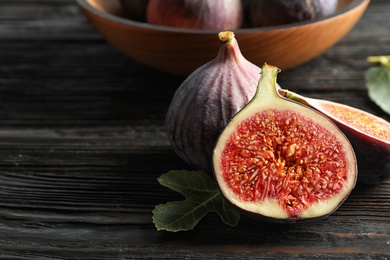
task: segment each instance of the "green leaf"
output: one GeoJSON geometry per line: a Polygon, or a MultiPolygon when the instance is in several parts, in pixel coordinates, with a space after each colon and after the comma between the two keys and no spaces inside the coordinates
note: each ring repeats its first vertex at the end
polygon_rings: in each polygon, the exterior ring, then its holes
{"type": "Polygon", "coordinates": [[[369,57],[368,62],[379,62],[381,66],[372,67],[367,70],[365,80],[366,78],[366,86],[368,90],[368,94],[371,100],[375,103],[383,110],[390,115],[390,60],[388,56],[381,56],[377,57],[369,57]]]}
{"type": "Polygon", "coordinates": [[[192,230],[203,217],[210,212],[218,213],[224,223],[231,226],[237,225],[240,219],[240,215],[237,210],[228,203],[220,192],[214,179],[203,171],[182,171],[171,171],[162,175],[158,179],[159,183],[164,186],[180,193],[185,197],[186,200],[170,202],[163,204],[157,205],[153,211],[153,222],[158,230],[164,230],[174,232],[192,230]]]}

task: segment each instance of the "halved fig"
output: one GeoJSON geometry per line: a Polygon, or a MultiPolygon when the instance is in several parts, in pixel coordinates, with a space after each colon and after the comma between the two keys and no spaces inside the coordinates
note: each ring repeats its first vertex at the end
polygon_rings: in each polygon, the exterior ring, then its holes
{"type": "Polygon", "coordinates": [[[357,179],[357,170],[355,154],[349,141],[333,122],[313,109],[283,97],[278,94],[276,79],[279,69],[266,64],[262,68],[262,73],[255,96],[244,108],[233,117],[221,134],[216,144],[213,155],[213,168],[216,179],[222,193],[228,201],[245,212],[273,221],[293,221],[325,217],[332,213],[343,203],[354,187],[357,179]]]}
{"type": "Polygon", "coordinates": [[[383,119],[367,112],[353,107],[335,102],[319,99],[309,98],[284,89],[280,89],[279,93],[284,96],[309,106],[321,112],[335,122],[338,127],[343,131],[350,141],[356,154],[358,164],[359,174],[358,182],[365,184],[376,184],[380,183],[385,179],[390,177],[390,123],[383,119]]]}

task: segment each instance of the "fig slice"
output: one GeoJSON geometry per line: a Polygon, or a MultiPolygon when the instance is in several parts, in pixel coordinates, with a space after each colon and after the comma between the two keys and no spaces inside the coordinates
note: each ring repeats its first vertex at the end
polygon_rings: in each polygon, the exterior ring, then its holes
{"type": "Polygon", "coordinates": [[[319,218],[323,218],[334,212],[345,200],[355,186],[357,178],[357,171],[356,158],[352,147],[348,139],[333,122],[317,111],[301,104],[278,95],[276,80],[279,68],[265,64],[262,68],[262,72],[254,98],[232,118],[220,135],[213,151],[213,168],[216,180],[222,193],[226,199],[242,211],[269,221],[287,222],[319,218]]]}
{"type": "Polygon", "coordinates": [[[350,141],[356,154],[359,172],[358,182],[364,184],[377,184],[390,177],[390,123],[379,117],[357,108],[331,101],[306,97],[285,89],[279,89],[279,93],[283,96],[309,106],[319,111],[332,120],[344,133],[350,141]]]}

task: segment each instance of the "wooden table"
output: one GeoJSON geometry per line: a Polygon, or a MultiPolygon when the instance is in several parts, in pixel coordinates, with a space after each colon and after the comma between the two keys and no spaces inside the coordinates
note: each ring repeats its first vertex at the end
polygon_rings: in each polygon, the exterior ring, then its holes
{"type": "MultiPolygon", "coordinates": [[[[158,72],[130,60],[105,42],[86,20],[73,0],[0,0],[0,259],[121,259],[144,258],[199,259],[245,259],[260,258],[335,259],[386,259],[390,258],[390,180],[376,186],[358,186],[344,204],[327,219],[309,223],[285,225],[264,223],[243,217],[236,228],[225,226],[215,214],[207,215],[193,231],[174,233],[156,231],[151,219],[154,206],[168,201],[182,199],[180,195],[159,185],[155,178],[170,170],[189,168],[172,151],[167,140],[164,128],[165,113],[174,92],[184,78],[158,72]]],[[[319,57],[297,68],[282,72],[279,77],[279,84],[305,95],[324,98],[356,106],[389,120],[388,116],[369,100],[364,81],[364,73],[371,65],[366,62],[366,56],[390,54],[390,2],[386,0],[372,0],[368,10],[353,30],[335,46],[319,57]]]]}

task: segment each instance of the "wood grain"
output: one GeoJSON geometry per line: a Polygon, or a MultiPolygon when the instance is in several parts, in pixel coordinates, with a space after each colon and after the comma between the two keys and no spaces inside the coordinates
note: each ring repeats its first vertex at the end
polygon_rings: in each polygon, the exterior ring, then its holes
{"type": "MultiPolygon", "coordinates": [[[[282,225],[263,223],[244,216],[237,227],[226,227],[215,214],[208,215],[193,231],[178,233],[157,232],[152,224],[151,212],[155,205],[173,200],[181,200],[181,196],[159,185],[155,178],[172,169],[190,169],[171,150],[165,134],[164,123],[165,113],[174,92],[184,78],[155,71],[125,57],[104,41],[90,25],[72,0],[1,0],[0,5],[0,259],[226,259],[389,259],[390,252],[390,180],[376,186],[358,186],[344,204],[327,219],[313,222],[282,225]]],[[[370,55],[388,54],[390,43],[388,35],[390,4],[387,0],[372,0],[369,8],[355,28],[333,48],[312,61],[294,69],[283,71],[278,78],[282,86],[309,96],[338,101],[364,109],[389,120],[388,116],[368,99],[364,83],[364,73],[371,65],[364,60],[370,55]]]]}

